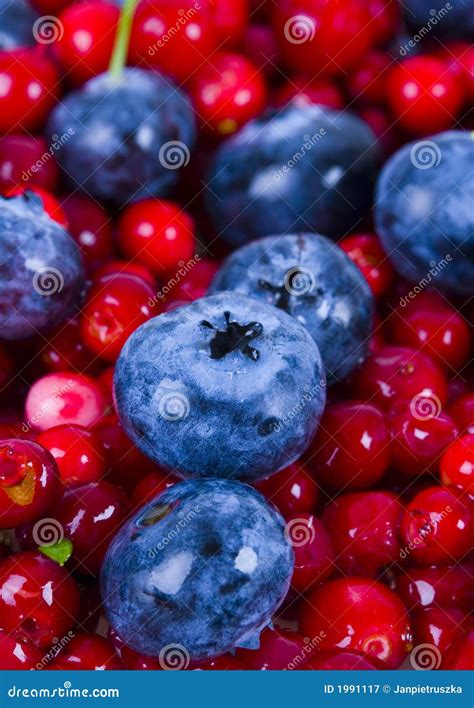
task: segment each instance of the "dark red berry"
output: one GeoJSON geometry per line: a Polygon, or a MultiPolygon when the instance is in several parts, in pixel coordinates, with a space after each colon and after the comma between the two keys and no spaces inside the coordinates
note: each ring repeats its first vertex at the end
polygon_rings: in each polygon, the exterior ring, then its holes
{"type": "Polygon", "coordinates": [[[307,512],[308,513],[315,512],[319,498],[319,488],[313,476],[305,466],[299,463],[294,463],[274,475],[257,483],[256,487],[278,508],[283,516],[287,517],[295,514],[307,512]]]}
{"type": "Polygon", "coordinates": [[[285,528],[285,535],[293,547],[295,558],[292,585],[298,592],[305,592],[312,585],[329,577],[333,571],[335,554],[330,536],[322,522],[313,515],[300,513],[289,518],[285,528]]]}
{"type": "Polygon", "coordinates": [[[440,462],[440,475],[441,481],[444,485],[456,487],[471,494],[474,493],[474,434],[469,434],[461,437],[454,441],[445,451],[440,462]]]}
{"type": "Polygon", "coordinates": [[[77,632],[74,636],[66,645],[55,660],[53,669],[68,670],[115,670],[120,668],[113,646],[104,638],[96,635],[77,632]]]}
{"type": "Polygon", "coordinates": [[[105,461],[101,454],[101,443],[98,437],[94,432],[85,430],[79,426],[65,425],[49,429],[41,433],[36,441],[49,451],[56,461],[63,484],[67,487],[73,487],[97,481],[101,478],[105,470],[105,461]]]}
{"type": "Polygon", "coordinates": [[[379,240],[377,236],[373,234],[355,234],[345,238],[339,242],[339,246],[346,252],[349,257],[359,268],[370,286],[375,297],[380,297],[388,292],[394,280],[395,273],[389,259],[383,250],[379,240]]]}

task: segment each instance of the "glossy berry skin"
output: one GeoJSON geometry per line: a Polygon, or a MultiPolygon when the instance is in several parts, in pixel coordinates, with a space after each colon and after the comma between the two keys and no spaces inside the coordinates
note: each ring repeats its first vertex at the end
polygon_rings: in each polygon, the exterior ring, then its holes
{"type": "Polygon", "coordinates": [[[329,0],[285,0],[275,5],[273,15],[274,25],[281,55],[287,66],[293,70],[309,74],[333,75],[342,74],[353,69],[354,65],[364,56],[374,40],[375,28],[371,23],[371,16],[366,3],[362,3],[357,0],[343,0],[336,3],[329,0]]]}
{"type": "Polygon", "coordinates": [[[132,518],[116,536],[106,556],[101,577],[102,590],[107,616],[112,626],[133,650],[157,658],[169,644],[181,644],[192,661],[200,661],[220,655],[235,647],[256,639],[284,598],[288,590],[293,564],[293,552],[285,537],[283,520],[274,508],[268,505],[262,496],[250,487],[228,480],[207,479],[183,482],[170,488],[132,518]],[[181,530],[178,534],[170,534],[178,522],[181,530]],[[137,631],[145,625],[147,631],[137,631]]]}
{"type": "Polygon", "coordinates": [[[337,110],[344,109],[344,98],[340,90],[337,85],[328,81],[318,79],[308,83],[307,77],[294,77],[281,87],[277,92],[274,100],[276,105],[279,107],[283,106],[291,101],[295,105],[303,106],[308,104],[319,104],[337,110]]]}
{"type": "Polygon", "coordinates": [[[470,611],[474,600],[474,577],[473,572],[474,568],[472,564],[439,567],[419,567],[411,565],[405,572],[397,577],[394,583],[394,589],[410,612],[421,608],[435,606],[444,608],[455,607],[465,610],[470,611]]]}
{"type": "Polygon", "coordinates": [[[108,276],[127,275],[133,276],[143,281],[155,290],[157,285],[155,276],[149,268],[136,260],[130,261],[119,259],[108,260],[95,271],[95,279],[98,281],[108,276]]]}
{"type": "Polygon", "coordinates": [[[62,11],[58,19],[62,25],[63,31],[53,46],[55,55],[68,79],[74,83],[81,84],[92,77],[107,70],[111,57],[120,10],[117,6],[111,3],[87,0],[87,2],[71,4],[62,11]]]}
{"type": "MultiPolygon", "coordinates": [[[[451,38],[459,39],[463,38],[470,39],[474,38],[474,20],[471,3],[460,0],[453,0],[450,4],[449,12],[441,13],[442,20],[433,25],[432,29],[433,35],[443,40],[451,38]]],[[[441,0],[405,0],[401,7],[404,11],[404,18],[408,26],[409,31],[416,34],[426,23],[427,19],[430,15],[432,9],[434,14],[439,14],[440,10],[446,10],[446,4],[441,0]]]]}
{"type": "Polygon", "coordinates": [[[474,493],[474,434],[467,434],[454,441],[445,451],[440,462],[440,477],[441,481],[444,485],[456,487],[470,493],[474,493]]]}
{"type": "Polygon", "coordinates": [[[23,195],[6,199],[0,197],[0,337],[9,340],[23,339],[53,327],[64,321],[77,305],[81,293],[83,272],[75,244],[66,232],[45,213],[40,197],[29,192],[23,195]]]}
{"type": "Polygon", "coordinates": [[[0,440],[0,527],[7,528],[38,519],[54,505],[59,488],[58,481],[58,469],[51,454],[39,444],[30,440],[10,439],[0,440]]]}
{"type": "Polygon", "coordinates": [[[472,252],[474,217],[469,205],[474,196],[474,187],[469,174],[474,157],[474,142],[469,132],[449,131],[429,138],[429,144],[422,141],[405,145],[388,160],[380,173],[375,200],[375,215],[376,227],[383,246],[399,275],[415,283],[429,277],[438,288],[461,294],[471,294],[474,280],[474,259],[472,252]]]}
{"type": "Polygon", "coordinates": [[[64,529],[65,536],[72,541],[74,550],[71,563],[76,566],[78,572],[83,575],[97,575],[100,570],[104,556],[110,543],[124,521],[128,510],[127,500],[123,492],[116,486],[104,481],[100,481],[78,487],[66,492],[55,516],[64,529]]]}
{"type": "Polygon", "coordinates": [[[367,356],[369,336],[371,331],[374,303],[370,289],[359,271],[339,247],[323,236],[305,233],[266,237],[240,248],[225,261],[212,282],[209,292],[232,290],[263,301],[285,311],[304,325],[319,347],[330,384],[344,379],[367,356]]]}
{"type": "Polygon", "coordinates": [[[198,70],[191,83],[190,92],[196,111],[202,123],[203,130],[222,136],[233,134],[250,120],[259,116],[265,107],[266,101],[266,89],[264,80],[258,69],[245,57],[241,55],[221,52],[215,55],[202,67],[198,70]]]}
{"type": "Polygon", "coordinates": [[[463,433],[474,434],[474,394],[467,394],[456,399],[449,407],[449,413],[457,424],[462,434],[463,433]]]}
{"type": "Polygon", "coordinates": [[[306,456],[308,465],[313,471],[317,482],[331,490],[337,491],[342,490],[346,491],[367,488],[378,483],[387,470],[390,462],[389,445],[389,432],[381,410],[377,406],[354,401],[341,401],[327,404],[320,426],[306,456]]]}
{"type": "Polygon", "coordinates": [[[335,552],[330,535],[321,521],[311,514],[304,514],[298,513],[287,519],[286,530],[286,536],[291,543],[295,554],[294,570],[291,582],[293,588],[300,593],[306,592],[312,584],[319,583],[329,577],[334,569],[335,552]]]}
{"type": "Polygon", "coordinates": [[[25,419],[35,429],[44,430],[64,424],[79,425],[87,427],[93,424],[103,415],[105,407],[104,394],[101,388],[92,378],[71,372],[65,372],[46,375],[36,380],[30,388],[25,405],[25,419]]]}
{"type": "Polygon", "coordinates": [[[425,355],[416,350],[405,347],[393,347],[387,346],[371,356],[362,366],[355,376],[354,387],[357,396],[371,401],[385,409],[401,402],[411,402],[415,410],[419,409],[424,416],[424,406],[441,406],[447,399],[447,382],[443,371],[425,355]]]}
{"type": "Polygon", "coordinates": [[[388,421],[392,438],[390,449],[392,466],[400,473],[414,477],[429,471],[436,473],[439,469],[440,458],[443,452],[458,435],[458,429],[451,417],[445,413],[440,411],[440,407],[433,401],[431,406],[428,398],[426,407],[410,405],[403,405],[388,416],[388,421]]]}
{"type": "Polygon", "coordinates": [[[55,562],[36,552],[22,552],[0,562],[0,626],[15,638],[24,641],[29,641],[41,648],[46,649],[52,644],[54,638],[63,637],[73,626],[79,607],[79,591],[76,581],[62,568],[55,562]]]}
{"type": "Polygon", "coordinates": [[[342,645],[346,650],[359,652],[370,661],[374,659],[382,661],[386,669],[395,669],[400,666],[410,646],[410,627],[406,609],[396,594],[380,583],[371,579],[353,578],[339,578],[327,582],[309,594],[307,600],[302,603],[300,617],[300,627],[306,636],[316,637],[323,631],[324,635],[317,648],[322,651],[334,649],[342,645]]]}
{"type": "Polygon", "coordinates": [[[250,121],[239,133],[228,140],[218,149],[210,170],[207,203],[209,214],[223,239],[235,247],[263,235],[313,230],[331,237],[340,237],[354,227],[369,208],[378,155],[378,150],[373,133],[365,123],[347,113],[338,113],[324,107],[311,105],[297,106],[290,104],[281,111],[250,121]]]}
{"type": "Polygon", "coordinates": [[[267,627],[262,633],[258,649],[237,649],[237,657],[242,659],[250,670],[259,671],[290,670],[294,668],[298,669],[306,663],[311,655],[311,645],[305,641],[301,635],[296,632],[267,627]]]}
{"type": "Polygon", "coordinates": [[[34,23],[37,19],[38,15],[29,3],[20,1],[14,2],[10,0],[1,0],[0,5],[0,13],[2,20],[2,25],[0,29],[0,51],[9,50],[31,46],[34,42],[34,37],[32,31],[34,23]]]}
{"type": "Polygon", "coordinates": [[[49,429],[37,435],[37,442],[49,451],[56,461],[58,467],[61,480],[66,487],[73,487],[99,480],[105,471],[105,462],[101,454],[101,445],[97,435],[78,426],[71,426],[65,425],[49,429]]]}
{"type": "Polygon", "coordinates": [[[347,651],[340,649],[330,651],[320,652],[303,668],[306,670],[314,670],[327,671],[342,670],[346,671],[353,670],[376,670],[379,668],[383,668],[383,664],[377,666],[371,661],[362,655],[352,651],[347,651]]]}
{"type": "Polygon", "coordinates": [[[121,212],[118,224],[118,239],[121,250],[130,259],[137,260],[145,265],[158,275],[169,273],[175,275],[181,264],[185,263],[193,256],[195,249],[194,224],[190,216],[177,204],[165,200],[145,199],[129,206],[121,212]]]}
{"type": "Polygon", "coordinates": [[[154,498],[178,481],[170,474],[168,474],[164,471],[158,471],[154,470],[141,479],[134,488],[131,500],[131,508],[135,511],[154,498]]]}
{"type": "Polygon", "coordinates": [[[2,86],[2,91],[0,97],[0,133],[28,131],[32,132],[41,130],[47,116],[56,102],[59,93],[58,89],[59,79],[54,63],[34,50],[18,50],[9,52],[0,52],[0,79],[2,86]]]}
{"type": "Polygon", "coordinates": [[[37,137],[21,135],[7,135],[0,138],[0,190],[3,194],[16,187],[20,184],[25,185],[37,185],[51,192],[55,190],[58,178],[58,170],[56,162],[52,159],[44,160],[43,156],[48,150],[47,141],[42,137],[37,137]]]}
{"type": "Polygon", "coordinates": [[[43,653],[30,644],[22,642],[10,636],[6,633],[0,630],[0,670],[29,670],[41,665],[43,657],[43,653]]]}
{"type": "Polygon", "coordinates": [[[40,352],[41,362],[48,372],[83,371],[94,371],[94,365],[92,353],[88,351],[83,342],[80,330],[80,322],[79,318],[74,318],[61,325],[54,331],[48,334],[48,341],[44,343],[40,352]]]}
{"type": "Polygon", "coordinates": [[[77,632],[73,637],[65,646],[54,662],[54,670],[100,670],[116,670],[121,668],[113,647],[107,640],[100,636],[87,634],[82,632],[77,632]]]}
{"type": "Polygon", "coordinates": [[[276,308],[236,293],[220,293],[154,318],[134,332],[123,348],[115,369],[115,404],[124,429],[139,449],[160,465],[183,477],[224,477],[255,481],[278,471],[299,457],[306,448],[317,426],[325,402],[325,380],[319,352],[312,338],[298,322],[276,308]],[[297,401],[304,401],[303,411],[291,418],[287,417],[297,401]]]}
{"type": "Polygon", "coordinates": [[[390,492],[380,491],[370,491],[358,493],[343,494],[333,501],[325,508],[322,519],[334,545],[336,558],[335,564],[344,575],[358,575],[368,577],[378,577],[384,566],[388,566],[399,559],[399,528],[402,512],[402,508],[395,495],[390,492]]]}
{"type": "Polygon", "coordinates": [[[138,69],[126,69],[118,83],[107,73],[94,77],[81,88],[67,95],[51,114],[47,128],[47,135],[62,134],[69,129],[75,132],[56,155],[72,187],[86,192],[100,201],[105,201],[119,206],[151,195],[162,196],[177,182],[179,168],[189,161],[189,154],[194,142],[195,129],[192,109],[186,96],[161,75],[138,69]]]}
{"type": "Polygon", "coordinates": [[[339,243],[340,248],[345,251],[351,260],[356,264],[363,274],[372,291],[374,297],[378,298],[384,295],[389,291],[394,279],[395,274],[392,266],[388,258],[382,248],[379,240],[375,234],[354,234],[343,239],[339,243]]]}
{"type": "Polygon", "coordinates": [[[474,670],[474,631],[471,631],[458,639],[450,646],[443,659],[441,667],[442,670],[474,670]]]}
{"type": "Polygon", "coordinates": [[[412,613],[414,642],[415,646],[421,644],[430,644],[438,648],[443,656],[451,644],[463,634],[464,624],[464,612],[458,608],[450,608],[428,607],[412,613]]]}
{"type": "Polygon", "coordinates": [[[149,319],[152,313],[149,304],[153,299],[155,293],[149,285],[135,276],[124,274],[107,276],[97,281],[92,288],[82,310],[81,327],[82,337],[88,349],[109,362],[115,362],[123,346],[128,338],[138,327],[149,319]]]}
{"type": "Polygon", "coordinates": [[[318,486],[310,470],[299,462],[295,462],[272,476],[257,483],[256,487],[268,500],[276,506],[285,518],[292,515],[305,512],[314,512],[317,506],[319,498],[319,491],[318,486]]]}
{"type": "Polygon", "coordinates": [[[470,551],[474,529],[474,512],[472,503],[466,498],[460,498],[454,489],[434,486],[425,489],[415,495],[407,505],[401,521],[401,543],[406,553],[417,563],[421,565],[435,565],[446,564],[456,560],[460,561],[470,551]]]}
{"type": "Polygon", "coordinates": [[[80,194],[71,194],[61,204],[69,223],[69,233],[78,244],[85,267],[89,270],[112,255],[113,242],[112,237],[112,224],[111,219],[105,210],[93,200],[80,194]]]}

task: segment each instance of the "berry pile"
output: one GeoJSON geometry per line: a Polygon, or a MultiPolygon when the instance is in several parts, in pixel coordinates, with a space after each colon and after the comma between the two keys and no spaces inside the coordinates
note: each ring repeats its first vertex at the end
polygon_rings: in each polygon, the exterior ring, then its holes
{"type": "Polygon", "coordinates": [[[0,0],[0,597],[0,669],[195,670],[474,669],[474,379],[472,334],[474,281],[474,0],[272,0],[124,0],[0,0]]]}

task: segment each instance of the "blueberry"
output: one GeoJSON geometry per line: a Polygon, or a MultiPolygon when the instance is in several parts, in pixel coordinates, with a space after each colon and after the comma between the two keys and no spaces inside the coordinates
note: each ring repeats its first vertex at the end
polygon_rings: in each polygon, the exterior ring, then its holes
{"type": "Polygon", "coordinates": [[[124,346],[115,369],[115,396],[118,413],[128,435],[147,456],[183,477],[225,477],[251,481],[268,476],[291,463],[305,451],[317,427],[325,402],[325,379],[318,348],[304,327],[284,312],[257,300],[235,293],[220,293],[154,318],[137,329],[124,346]]]}
{"type": "Polygon", "coordinates": [[[303,107],[290,105],[276,114],[271,114],[250,122],[238,133],[227,141],[218,149],[210,174],[207,201],[209,213],[222,237],[232,245],[241,245],[258,237],[277,233],[315,230],[332,237],[340,237],[357,224],[370,208],[379,152],[375,137],[367,125],[352,115],[313,105],[303,107]]]}
{"type": "Polygon", "coordinates": [[[71,136],[56,154],[58,160],[72,186],[80,189],[103,201],[116,205],[136,201],[150,195],[164,196],[177,181],[179,169],[189,162],[191,149],[195,138],[195,124],[193,112],[187,97],[168,80],[156,73],[139,69],[126,69],[121,79],[115,79],[108,72],[93,78],[82,87],[66,96],[53,111],[47,129],[50,136],[67,134],[71,136]]]}
{"type": "Polygon", "coordinates": [[[403,0],[402,6],[404,10],[404,16],[408,30],[411,36],[422,38],[455,39],[474,39],[474,0],[451,0],[447,2],[443,0],[403,0]]]}
{"type": "Polygon", "coordinates": [[[10,340],[22,339],[60,324],[69,316],[80,298],[83,279],[81,260],[77,245],[67,233],[45,213],[41,199],[30,191],[23,195],[11,198],[0,198],[0,338],[10,340]]]}
{"type": "Polygon", "coordinates": [[[237,646],[250,644],[269,622],[287,594],[293,568],[293,551],[285,533],[284,521],[275,508],[266,502],[263,496],[247,485],[227,480],[204,479],[178,483],[159,495],[130,520],[119,532],[108,549],[101,573],[102,596],[109,622],[126,643],[141,654],[158,657],[163,668],[185,668],[190,660],[204,660],[224,653],[237,646]]]}
{"type": "Polygon", "coordinates": [[[474,293],[474,141],[471,133],[460,131],[450,131],[403,146],[385,165],[378,180],[375,216],[376,226],[384,248],[400,275],[413,282],[419,282],[456,293],[468,295],[474,293]]]}
{"type": "Polygon", "coordinates": [[[38,16],[27,0],[0,0],[0,50],[11,50],[30,46],[34,45],[33,27],[38,16]]]}
{"type": "Polygon", "coordinates": [[[231,255],[218,272],[211,284],[210,293],[221,291],[235,291],[251,297],[258,298],[285,311],[305,326],[318,345],[330,384],[343,379],[366,357],[371,332],[374,303],[370,288],[359,270],[341,249],[327,238],[317,234],[290,234],[281,236],[269,236],[242,247],[231,255]]]}

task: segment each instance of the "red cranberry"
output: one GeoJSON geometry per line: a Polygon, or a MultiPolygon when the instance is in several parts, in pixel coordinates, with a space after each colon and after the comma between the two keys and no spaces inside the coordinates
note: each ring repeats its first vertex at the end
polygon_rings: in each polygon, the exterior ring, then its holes
{"type": "Polygon", "coordinates": [[[247,666],[232,655],[226,654],[205,662],[194,664],[189,667],[190,670],[220,671],[237,670],[243,670],[247,669],[247,666]]]}
{"type": "Polygon", "coordinates": [[[258,650],[241,649],[237,650],[237,656],[244,661],[249,669],[258,671],[265,670],[288,670],[301,668],[309,659],[315,648],[299,634],[295,632],[277,629],[267,628],[262,633],[260,637],[260,644],[258,650]]]}
{"type": "Polygon", "coordinates": [[[43,514],[54,505],[58,491],[58,469],[54,460],[50,453],[39,444],[28,440],[12,439],[0,440],[0,527],[7,528],[38,519],[43,514]]]}
{"type": "Polygon", "coordinates": [[[415,476],[428,471],[438,472],[440,455],[458,435],[457,427],[451,417],[440,411],[435,401],[428,399],[423,401],[419,399],[419,405],[403,405],[395,410],[388,418],[392,438],[391,445],[391,462],[393,467],[404,474],[415,476]]]}
{"type": "Polygon", "coordinates": [[[373,234],[355,234],[345,238],[338,244],[347,254],[352,261],[358,266],[370,286],[375,297],[379,297],[386,294],[389,290],[394,279],[395,273],[388,258],[382,248],[379,240],[377,236],[373,234]]]}
{"type": "Polygon", "coordinates": [[[17,640],[0,630],[0,670],[27,670],[42,666],[43,654],[38,649],[31,645],[17,640]]]}
{"type": "Polygon", "coordinates": [[[342,648],[350,651],[355,650],[371,660],[375,658],[383,662],[386,668],[395,669],[400,666],[410,646],[411,640],[411,631],[405,607],[395,593],[380,583],[370,579],[354,578],[340,578],[327,582],[310,593],[302,605],[300,617],[300,625],[303,632],[310,637],[322,636],[318,649],[323,650],[342,648]]]}
{"type": "Polygon", "coordinates": [[[177,480],[170,474],[164,471],[153,471],[148,474],[141,480],[138,483],[134,489],[131,500],[131,506],[134,511],[153,499],[174,484],[177,480]]]}
{"type": "Polygon", "coordinates": [[[150,301],[153,302],[154,292],[150,286],[139,278],[126,274],[109,276],[96,281],[82,310],[81,329],[84,342],[91,351],[107,361],[112,362],[116,361],[125,342],[134,331],[151,317],[150,301]]]}
{"type": "Polygon", "coordinates": [[[67,644],[57,658],[55,662],[54,669],[68,670],[114,670],[120,668],[113,646],[105,639],[99,636],[87,634],[79,632],[67,644]]]}
{"type": "Polygon", "coordinates": [[[234,133],[250,120],[260,115],[266,103],[266,90],[265,83],[257,68],[247,59],[241,55],[220,52],[215,55],[197,71],[191,82],[191,96],[204,130],[222,135],[228,135],[234,133]]]}
{"type": "Polygon", "coordinates": [[[4,193],[20,184],[41,187],[51,192],[55,190],[58,179],[58,170],[56,162],[49,152],[50,148],[44,138],[25,135],[8,135],[0,138],[0,192],[4,193]]]}
{"type": "Polygon", "coordinates": [[[352,401],[334,403],[327,405],[318,431],[308,451],[308,466],[315,471],[317,481],[331,490],[348,490],[368,487],[379,481],[389,466],[389,436],[384,417],[376,406],[352,401]]]}
{"type": "Polygon", "coordinates": [[[219,268],[218,262],[207,259],[202,259],[196,256],[182,269],[187,272],[182,277],[179,270],[180,281],[175,286],[172,280],[165,286],[161,290],[158,296],[160,300],[166,298],[171,299],[170,305],[178,303],[186,304],[205,295],[214,276],[219,268]]]}
{"type": "Polygon", "coordinates": [[[72,0],[33,0],[31,3],[36,10],[44,15],[50,14],[56,16],[65,7],[70,4],[72,0]]]}
{"type": "Polygon", "coordinates": [[[99,267],[95,273],[95,278],[97,281],[112,275],[131,275],[141,279],[151,287],[155,289],[156,287],[156,278],[148,267],[139,262],[116,259],[113,260],[108,260],[99,267]]]}
{"type": "Polygon", "coordinates": [[[99,480],[105,470],[105,462],[100,453],[101,443],[96,434],[78,426],[71,426],[65,425],[49,429],[41,433],[37,439],[38,443],[48,450],[56,460],[62,482],[66,487],[73,487],[78,486],[99,480]]]}
{"type": "Polygon", "coordinates": [[[55,562],[38,553],[24,552],[12,556],[0,563],[0,626],[17,638],[23,641],[30,641],[42,648],[48,648],[56,637],[63,637],[73,626],[79,607],[79,589],[74,579],[55,562]]]}
{"type": "Polygon", "coordinates": [[[173,273],[192,257],[195,248],[194,225],[190,216],[177,205],[166,200],[147,199],[130,205],[122,212],[118,227],[118,233],[120,248],[131,259],[137,259],[149,267],[155,274],[173,273]]]}
{"type": "Polygon", "coordinates": [[[319,498],[319,488],[310,472],[300,463],[294,463],[286,468],[266,479],[261,481],[256,484],[257,489],[263,493],[267,499],[277,506],[283,516],[287,517],[297,513],[314,512],[317,506],[319,498]]]}
{"type": "Polygon", "coordinates": [[[380,46],[384,45],[396,34],[400,27],[401,17],[400,4],[393,0],[367,0],[368,8],[376,30],[374,37],[376,43],[380,46]]]}
{"type": "Polygon", "coordinates": [[[142,655],[124,645],[121,651],[122,659],[126,669],[139,671],[146,670],[163,670],[158,659],[142,655]]]}
{"type": "Polygon", "coordinates": [[[464,95],[464,101],[466,105],[470,105],[474,100],[474,49],[469,43],[459,42],[453,42],[441,48],[440,57],[447,65],[449,72],[458,82],[462,86],[464,95]]]}
{"type": "Polygon", "coordinates": [[[348,77],[348,85],[349,93],[353,100],[363,102],[374,104],[385,103],[385,86],[391,61],[386,52],[374,50],[367,53],[363,60],[348,77]]]}
{"type": "Polygon", "coordinates": [[[84,262],[89,267],[93,266],[109,257],[112,251],[112,228],[110,218],[102,207],[90,198],[76,194],[68,196],[61,204],[70,224],[68,231],[80,247],[84,262]]]}
{"type": "Polygon", "coordinates": [[[269,25],[259,24],[252,24],[247,28],[243,48],[245,54],[259,70],[266,75],[271,76],[275,73],[275,65],[278,60],[277,55],[278,54],[276,41],[274,33],[269,25]]]}
{"type": "Polygon", "coordinates": [[[474,434],[469,434],[455,440],[445,451],[440,461],[441,481],[444,485],[453,486],[470,493],[474,493],[474,434]]]}
{"type": "Polygon", "coordinates": [[[13,128],[17,130],[32,131],[41,129],[45,120],[50,112],[58,97],[58,76],[55,66],[51,61],[34,50],[18,50],[10,52],[0,52],[0,132],[7,133],[13,128]]]}
{"type": "Polygon", "coordinates": [[[405,347],[393,347],[389,346],[368,358],[354,377],[354,387],[356,395],[360,398],[368,399],[384,408],[392,406],[395,402],[410,401],[415,408],[435,405],[440,407],[447,399],[447,383],[444,373],[430,358],[418,351],[405,347]]]}
{"type": "MultiPolygon", "coordinates": [[[[378,667],[371,661],[362,655],[352,651],[347,651],[343,650],[337,650],[321,652],[304,667],[305,670],[319,670],[323,671],[342,670],[346,671],[351,670],[377,670],[378,667]]],[[[380,668],[384,668],[382,664],[380,668]]]]}
{"type": "Polygon", "coordinates": [[[450,567],[424,568],[409,567],[395,580],[394,587],[397,593],[410,611],[422,607],[429,607],[434,605],[442,608],[454,606],[464,610],[470,611],[474,602],[474,566],[470,564],[460,565],[450,567]]]}
{"type": "Polygon", "coordinates": [[[217,45],[220,46],[224,43],[233,46],[238,45],[242,40],[249,18],[249,4],[248,0],[210,0],[210,4],[213,18],[213,24],[215,28],[217,41],[217,45]]]}
{"type": "Polygon", "coordinates": [[[37,380],[31,387],[26,400],[25,409],[25,418],[33,428],[44,430],[64,424],[80,425],[84,427],[88,427],[97,421],[104,414],[104,395],[100,386],[92,378],[71,372],[49,374],[37,380]]]}
{"type": "Polygon", "coordinates": [[[61,325],[56,331],[48,336],[48,340],[42,347],[40,355],[42,363],[49,372],[81,371],[83,372],[92,370],[95,373],[94,358],[91,352],[86,349],[82,340],[80,329],[80,319],[70,319],[67,323],[61,325]]]}
{"type": "Polygon", "coordinates": [[[333,568],[333,563],[335,555],[329,534],[322,522],[311,514],[298,514],[288,519],[285,529],[285,535],[293,547],[295,558],[292,585],[298,592],[304,592],[314,583],[324,580],[331,575],[333,568]]]}
{"type": "Polygon", "coordinates": [[[420,609],[412,614],[413,633],[415,645],[420,645],[429,644],[439,649],[442,655],[446,650],[453,641],[463,634],[464,614],[462,610],[455,608],[428,607],[420,609]]]}
{"type": "Polygon", "coordinates": [[[395,495],[390,492],[380,491],[343,494],[330,503],[323,513],[322,519],[329,533],[337,556],[336,564],[343,574],[376,577],[384,567],[398,560],[400,548],[398,537],[402,509],[395,495]]]}
{"type": "Polygon", "coordinates": [[[462,433],[474,434],[474,394],[466,394],[454,401],[448,411],[452,418],[454,419],[462,433]]]}
{"type": "Polygon", "coordinates": [[[54,45],[56,55],[67,77],[75,83],[81,83],[94,76],[107,70],[111,57],[120,10],[115,4],[100,1],[87,0],[87,2],[75,3],[66,8],[60,15],[58,19],[62,26],[61,36],[54,45]]]}
{"type": "Polygon", "coordinates": [[[411,133],[418,135],[430,134],[445,130],[451,127],[462,104],[462,93],[457,81],[450,75],[444,62],[426,55],[411,57],[394,66],[389,75],[386,82],[386,96],[392,113],[398,124],[411,133]]]}
{"type": "Polygon", "coordinates": [[[291,79],[278,90],[275,97],[275,103],[278,107],[283,106],[291,101],[294,105],[303,106],[310,104],[320,104],[338,110],[344,108],[344,98],[339,88],[334,84],[326,80],[316,80],[309,82],[304,78],[300,77],[296,77],[291,79]]]}
{"type": "Polygon", "coordinates": [[[472,504],[463,500],[451,489],[436,486],[421,490],[407,505],[403,515],[401,525],[402,557],[410,556],[414,561],[421,565],[432,565],[445,564],[455,560],[460,560],[470,551],[474,529],[474,515],[472,504]]]}
{"type": "Polygon", "coordinates": [[[457,640],[450,646],[445,655],[442,662],[441,667],[442,670],[463,670],[470,671],[474,670],[474,631],[471,631],[457,640]]]}
{"type": "Polygon", "coordinates": [[[88,574],[98,574],[106,551],[113,537],[125,519],[127,512],[127,501],[123,491],[104,480],[79,487],[65,493],[61,505],[56,514],[56,518],[61,524],[67,537],[72,541],[74,550],[73,559],[77,564],[78,572],[88,574]]]}

